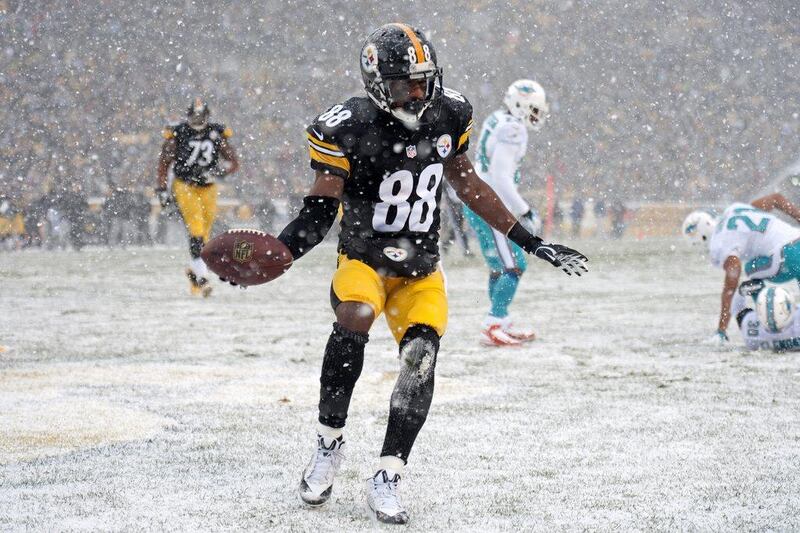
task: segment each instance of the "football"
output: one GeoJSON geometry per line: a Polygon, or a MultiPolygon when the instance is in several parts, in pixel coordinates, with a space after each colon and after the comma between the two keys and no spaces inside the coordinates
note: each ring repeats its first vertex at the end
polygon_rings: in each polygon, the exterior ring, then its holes
{"type": "Polygon", "coordinates": [[[245,287],[265,283],[278,277],[291,267],[293,258],[290,251],[281,241],[267,233],[251,229],[231,229],[211,239],[202,249],[201,256],[208,268],[222,279],[245,287]]]}

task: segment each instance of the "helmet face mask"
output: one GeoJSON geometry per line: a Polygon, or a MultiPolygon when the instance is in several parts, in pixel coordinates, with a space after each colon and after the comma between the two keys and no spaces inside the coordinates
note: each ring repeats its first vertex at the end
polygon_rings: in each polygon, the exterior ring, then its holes
{"type": "Polygon", "coordinates": [[[408,127],[414,128],[425,123],[434,121],[438,117],[437,106],[443,93],[442,80],[442,69],[437,66],[435,52],[430,42],[418,31],[403,24],[388,24],[377,29],[366,39],[361,52],[361,73],[368,96],[378,108],[392,115],[408,127]],[[423,117],[427,111],[428,120],[423,123],[423,117]]]}
{"type": "Polygon", "coordinates": [[[504,103],[511,114],[522,121],[529,130],[539,131],[544,123],[549,109],[546,99],[546,93],[540,84],[532,80],[522,79],[514,82],[509,87],[504,98],[504,103]]]}
{"type": "Polygon", "coordinates": [[[188,123],[191,128],[198,131],[202,130],[207,126],[210,113],[210,111],[207,105],[200,97],[194,99],[193,103],[188,108],[187,113],[188,123]]]}

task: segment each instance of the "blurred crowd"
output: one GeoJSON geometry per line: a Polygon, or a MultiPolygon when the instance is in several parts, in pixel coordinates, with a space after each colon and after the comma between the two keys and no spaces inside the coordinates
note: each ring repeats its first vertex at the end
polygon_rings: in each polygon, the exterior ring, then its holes
{"type": "Polygon", "coordinates": [[[441,6],[425,2],[384,3],[338,0],[328,2],[223,0],[208,3],[192,0],[132,1],[115,0],[42,2],[0,0],[0,192],[9,212],[40,219],[43,207],[74,202],[73,193],[85,196],[89,203],[117,201],[116,191],[128,191],[141,211],[150,198],[163,125],[181,118],[192,95],[208,98],[214,119],[234,129],[233,144],[241,154],[242,170],[230,179],[229,195],[254,206],[266,199],[298,197],[308,187],[310,176],[303,134],[304,125],[330,105],[362,91],[357,59],[363,37],[380,24],[400,19],[429,31],[445,71],[445,83],[470,98],[478,124],[499,105],[506,86],[519,77],[534,77],[547,89],[552,113],[543,131],[532,136],[522,189],[541,207],[545,175],[553,176],[561,201],[621,206],[630,201],[705,202],[748,197],[799,153],[800,70],[797,65],[799,7],[793,0],[756,4],[711,0],[669,2],[598,0],[457,0],[441,6]]]}

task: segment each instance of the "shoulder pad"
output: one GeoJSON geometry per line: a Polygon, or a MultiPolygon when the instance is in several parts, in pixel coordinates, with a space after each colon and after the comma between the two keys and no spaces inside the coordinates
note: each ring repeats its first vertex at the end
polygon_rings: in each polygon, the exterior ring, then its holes
{"type": "Polygon", "coordinates": [[[316,170],[323,170],[347,179],[350,174],[350,163],[347,157],[347,147],[341,142],[346,131],[351,131],[364,121],[365,110],[358,98],[353,98],[345,102],[334,105],[318,116],[314,120],[306,129],[306,135],[312,167],[316,170]]]}
{"type": "Polygon", "coordinates": [[[469,144],[469,139],[474,123],[472,115],[473,111],[472,107],[466,97],[456,91],[445,87],[443,88],[442,103],[442,109],[446,120],[454,126],[456,134],[456,156],[467,151],[469,144]]]}
{"type": "Polygon", "coordinates": [[[330,140],[343,131],[361,125],[372,123],[377,117],[380,111],[371,104],[366,97],[356,97],[332,106],[315,118],[307,131],[311,132],[312,127],[319,133],[330,140]]]}
{"type": "Polygon", "coordinates": [[[213,130],[217,132],[221,135],[222,135],[227,128],[226,128],[224,124],[219,123],[215,123],[211,122],[213,123],[209,123],[209,127],[213,130]]]}
{"type": "Polygon", "coordinates": [[[445,86],[443,89],[443,105],[447,108],[454,114],[460,118],[468,120],[472,118],[473,109],[471,104],[465,96],[458,92],[445,86]]]}

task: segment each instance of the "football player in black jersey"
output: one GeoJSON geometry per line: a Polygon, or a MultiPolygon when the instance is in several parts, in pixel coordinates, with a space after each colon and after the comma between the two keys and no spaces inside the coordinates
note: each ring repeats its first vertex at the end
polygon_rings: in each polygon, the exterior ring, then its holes
{"type": "Polygon", "coordinates": [[[448,305],[438,247],[442,182],[445,177],[467,206],[525,250],[573,275],[585,272],[586,256],[559,244],[546,244],[523,228],[484,181],[478,178],[466,153],[473,124],[471,106],[464,96],[444,87],[434,48],[421,32],[404,24],[388,24],[374,31],[363,44],[360,62],[367,95],[350,99],[323,112],[306,130],[312,169],[317,175],[298,217],[287,226],[278,238],[287,245],[296,260],[321,241],[333,223],[341,203],[343,213],[338,249],[338,267],[332,279],[331,298],[336,317],[322,362],[317,449],[302,475],[299,490],[302,501],[313,506],[327,502],[342,456],[344,426],[353,389],[362,369],[364,350],[373,321],[383,312],[398,345],[401,370],[391,397],[388,425],[376,474],[367,481],[367,503],[380,522],[405,523],[409,518],[397,494],[398,483],[416,437],[426,419],[434,391],[434,372],[440,339],[446,330],[448,305]]]}
{"type": "Polygon", "coordinates": [[[188,109],[186,121],[164,129],[164,139],[158,165],[156,193],[162,206],[166,206],[174,197],[189,234],[190,262],[186,272],[190,282],[191,294],[208,296],[211,290],[206,267],[200,256],[203,245],[208,240],[216,215],[217,190],[216,179],[231,174],[239,168],[238,159],[230,141],[233,132],[222,124],[208,122],[210,111],[206,103],[200,98],[196,98],[188,109]],[[167,188],[169,165],[173,165],[174,179],[171,192],[167,188]],[[220,157],[227,162],[226,166],[220,165],[220,157]]]}

